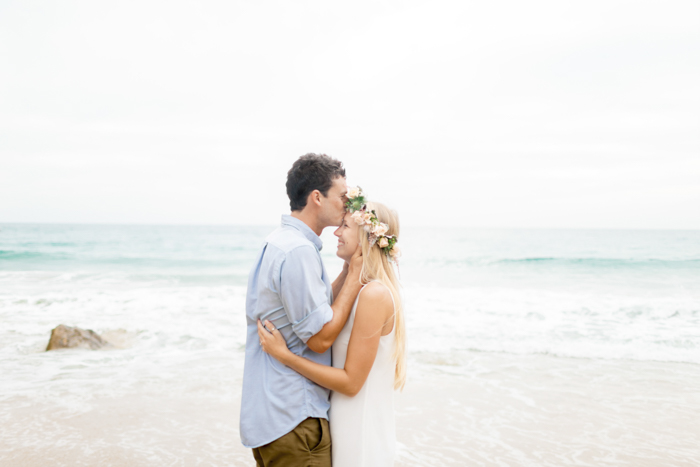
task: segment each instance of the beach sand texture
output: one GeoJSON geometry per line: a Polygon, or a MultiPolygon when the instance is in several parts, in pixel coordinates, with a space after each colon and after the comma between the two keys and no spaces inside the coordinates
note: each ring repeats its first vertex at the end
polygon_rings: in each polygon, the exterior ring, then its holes
{"type": "MultiPolygon", "coordinates": [[[[697,466],[700,453],[698,422],[700,418],[700,392],[689,381],[700,381],[700,369],[697,365],[556,358],[545,356],[516,356],[468,352],[447,363],[434,354],[411,360],[414,376],[397,399],[398,466],[697,466]]],[[[93,385],[94,395],[87,401],[71,400],[71,391],[61,392],[61,376],[46,382],[46,391],[41,398],[14,397],[0,401],[0,465],[35,467],[47,465],[84,466],[255,466],[250,450],[241,447],[238,432],[241,369],[222,385],[207,386],[206,381],[188,380],[152,381],[115,397],[93,385]]],[[[87,368],[67,368],[65,377],[75,384],[91,377],[87,368]]]]}

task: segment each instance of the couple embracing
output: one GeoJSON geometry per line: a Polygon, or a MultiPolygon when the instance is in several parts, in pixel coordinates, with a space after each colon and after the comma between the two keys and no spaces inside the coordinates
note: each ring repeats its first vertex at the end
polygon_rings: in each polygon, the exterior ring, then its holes
{"type": "Polygon", "coordinates": [[[399,255],[397,241],[399,232],[398,215],[383,204],[366,201],[358,188],[347,189],[343,163],[324,155],[308,154],[297,159],[289,171],[286,185],[292,215],[283,215],[281,226],[267,237],[250,273],[246,301],[247,337],[240,424],[242,444],[252,449],[258,467],[331,466],[392,466],[395,452],[394,389],[402,388],[405,381],[405,332],[398,281],[394,267],[399,255]],[[338,238],[337,255],[345,261],[342,271],[332,283],[320,255],[322,230],[330,226],[337,227],[334,233],[338,238]]]}

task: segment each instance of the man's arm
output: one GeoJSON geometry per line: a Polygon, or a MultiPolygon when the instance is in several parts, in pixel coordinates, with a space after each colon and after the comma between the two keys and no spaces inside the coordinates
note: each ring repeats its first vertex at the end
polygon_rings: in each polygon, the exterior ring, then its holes
{"type": "MultiPolygon", "coordinates": [[[[362,286],[360,282],[360,274],[362,267],[361,247],[358,247],[349,264],[347,275],[340,291],[336,297],[334,289],[334,301],[331,307],[333,311],[333,318],[323,326],[323,328],[306,342],[307,346],[316,353],[324,353],[333,343],[345,325],[355,300],[362,286]]],[[[333,283],[334,287],[340,277],[333,283]]]]}
{"type": "Polygon", "coordinates": [[[343,268],[341,272],[332,284],[332,290],[334,299],[339,295],[343,285],[347,277],[349,269],[349,264],[346,262],[343,263],[343,268]]]}
{"type": "Polygon", "coordinates": [[[263,350],[281,362],[319,385],[351,397],[355,396],[363,386],[375,361],[383,327],[393,320],[394,305],[389,290],[380,284],[372,284],[365,288],[358,302],[353,330],[348,347],[344,368],[335,368],[320,364],[294,354],[288,349],[284,340],[279,331],[268,332],[258,320],[258,333],[263,350]]]}

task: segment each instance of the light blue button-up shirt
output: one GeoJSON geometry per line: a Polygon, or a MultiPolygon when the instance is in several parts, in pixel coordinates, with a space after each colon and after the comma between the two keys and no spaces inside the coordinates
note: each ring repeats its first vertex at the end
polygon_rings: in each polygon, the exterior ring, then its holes
{"type": "Polygon", "coordinates": [[[305,223],[289,215],[282,215],[282,226],[268,236],[249,276],[246,304],[247,335],[240,418],[240,432],[243,445],[249,448],[255,448],[269,443],[292,431],[300,422],[309,417],[328,419],[329,391],[307,379],[262,351],[257,333],[257,320],[269,320],[281,331],[291,352],[326,366],[331,364],[331,350],[319,355],[307,347],[306,342],[332,319],[332,286],[320,255],[322,241],[305,223]]]}

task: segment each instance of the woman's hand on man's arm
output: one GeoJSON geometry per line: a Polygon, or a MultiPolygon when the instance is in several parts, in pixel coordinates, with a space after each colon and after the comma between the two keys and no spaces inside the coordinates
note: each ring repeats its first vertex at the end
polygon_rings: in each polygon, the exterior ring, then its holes
{"type": "Polygon", "coordinates": [[[379,284],[370,284],[359,300],[352,332],[348,347],[345,365],[343,369],[330,367],[308,360],[293,353],[287,348],[284,339],[276,329],[269,333],[258,320],[258,333],[263,350],[281,362],[317,384],[350,397],[355,396],[363,386],[374,363],[376,356],[383,327],[393,316],[393,303],[389,291],[379,284]]]}

